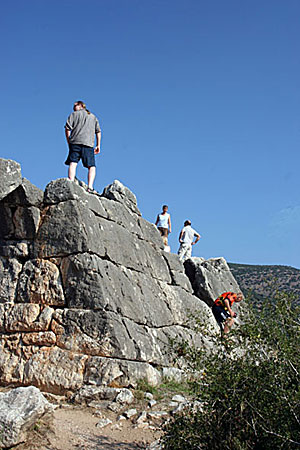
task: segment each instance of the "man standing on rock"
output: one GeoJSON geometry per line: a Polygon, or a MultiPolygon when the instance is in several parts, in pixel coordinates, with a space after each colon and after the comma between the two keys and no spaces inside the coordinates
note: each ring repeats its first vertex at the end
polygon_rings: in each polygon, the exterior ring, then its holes
{"type": "Polygon", "coordinates": [[[219,326],[224,335],[228,333],[234,322],[234,318],[236,317],[236,313],[231,309],[234,302],[238,303],[243,300],[243,296],[241,292],[236,293],[230,292],[225,292],[216,299],[212,308],[212,311],[219,326]]]}
{"type": "Polygon", "coordinates": [[[88,168],[88,192],[93,192],[93,185],[96,173],[95,158],[95,154],[99,154],[100,152],[101,131],[98,118],[87,110],[85,103],[81,101],[75,102],[73,107],[74,111],[69,116],[65,125],[65,133],[69,148],[69,154],[65,164],[69,165],[68,178],[73,182],[75,178],[77,165],[81,158],[84,167],[88,168]],[[95,138],[96,134],[96,146],[94,149],[95,138]]]}
{"type": "Polygon", "coordinates": [[[192,251],[192,246],[196,244],[199,240],[201,237],[191,226],[191,221],[187,219],[184,223],[184,226],[181,231],[179,237],[180,247],[178,251],[179,259],[183,262],[187,259],[191,257],[192,251]],[[194,242],[194,237],[196,237],[196,239],[194,242]]]}

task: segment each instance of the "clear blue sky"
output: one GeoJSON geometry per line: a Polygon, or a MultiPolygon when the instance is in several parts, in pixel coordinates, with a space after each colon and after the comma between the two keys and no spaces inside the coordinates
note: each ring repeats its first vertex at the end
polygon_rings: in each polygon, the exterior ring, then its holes
{"type": "MultiPolygon", "coordinates": [[[[97,175],[95,187],[98,191],[117,178],[135,192],[143,216],[152,223],[165,203],[169,205],[173,224],[173,232],[170,237],[171,251],[177,251],[179,230],[186,218],[203,237],[194,249],[194,256],[212,257],[224,256],[228,261],[255,264],[283,264],[300,268],[300,199],[299,195],[300,93],[300,0],[184,0],[47,0],[17,0],[2,3],[0,20],[1,30],[1,157],[13,159],[21,163],[23,175],[40,188],[44,188],[52,179],[66,176],[65,158],[67,153],[63,126],[75,100],[84,100],[89,109],[99,117],[103,133],[101,156],[97,157],[97,175]]],[[[80,169],[77,175],[85,180],[87,171],[80,169]]]]}

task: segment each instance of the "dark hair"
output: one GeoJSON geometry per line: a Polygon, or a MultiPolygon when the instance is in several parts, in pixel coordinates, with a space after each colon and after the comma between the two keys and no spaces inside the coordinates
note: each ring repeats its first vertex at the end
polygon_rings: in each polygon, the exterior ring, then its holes
{"type": "Polygon", "coordinates": [[[162,209],[167,208],[168,208],[168,205],[164,205],[163,204],[162,209]]]}
{"type": "Polygon", "coordinates": [[[184,223],[184,226],[191,225],[191,221],[190,220],[186,220],[184,223]]]}

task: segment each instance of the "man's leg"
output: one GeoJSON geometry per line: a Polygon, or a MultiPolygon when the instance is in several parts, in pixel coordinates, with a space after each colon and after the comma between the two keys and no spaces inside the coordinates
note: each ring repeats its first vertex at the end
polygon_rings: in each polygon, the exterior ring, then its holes
{"type": "Polygon", "coordinates": [[[180,247],[178,251],[179,260],[182,261],[183,261],[184,256],[185,252],[185,248],[183,244],[180,244],[180,247]]]}
{"type": "Polygon", "coordinates": [[[74,162],[70,162],[68,172],[68,178],[72,181],[76,180],[75,179],[77,165],[78,164],[74,162]]]}
{"type": "Polygon", "coordinates": [[[88,187],[89,189],[93,189],[93,184],[95,179],[96,171],[96,167],[94,166],[90,166],[92,167],[88,167],[88,187]]]}
{"type": "Polygon", "coordinates": [[[186,249],[185,257],[184,260],[191,258],[192,252],[192,246],[190,245],[188,245],[186,249]]]}
{"type": "Polygon", "coordinates": [[[224,326],[224,334],[225,334],[229,333],[230,329],[232,326],[234,322],[234,319],[233,318],[229,318],[225,321],[224,326]]]}

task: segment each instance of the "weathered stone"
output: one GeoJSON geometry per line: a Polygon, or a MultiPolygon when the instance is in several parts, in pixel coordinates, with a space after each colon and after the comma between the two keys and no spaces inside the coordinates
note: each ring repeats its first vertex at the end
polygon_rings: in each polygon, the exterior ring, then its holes
{"type": "Polygon", "coordinates": [[[154,397],[152,393],[148,392],[147,391],[144,395],[145,399],[152,400],[154,397]]]}
{"type": "Polygon", "coordinates": [[[103,428],[110,424],[112,424],[112,421],[111,420],[107,418],[104,418],[100,420],[96,425],[97,428],[103,428]]]}
{"type": "Polygon", "coordinates": [[[29,387],[21,387],[12,390],[6,393],[0,393],[0,427],[1,431],[0,446],[2,448],[12,447],[26,440],[26,433],[30,427],[36,423],[38,419],[42,417],[46,413],[53,412],[53,407],[45,398],[37,388],[31,386],[29,387]]]}
{"type": "Polygon", "coordinates": [[[148,406],[151,408],[157,404],[156,400],[153,399],[148,402],[148,406]]]}
{"type": "Polygon", "coordinates": [[[15,300],[18,277],[22,269],[22,265],[15,259],[8,259],[0,256],[0,303],[12,302],[15,300]]]}
{"type": "Polygon", "coordinates": [[[148,412],[147,415],[148,418],[154,421],[159,420],[161,420],[167,416],[168,416],[168,413],[165,411],[156,411],[154,412],[148,412]]]}
{"type": "Polygon", "coordinates": [[[21,169],[20,164],[14,161],[0,158],[0,201],[6,197],[10,193],[16,189],[22,182],[21,169]]]}
{"type": "Polygon", "coordinates": [[[1,342],[0,353],[0,384],[3,385],[19,384],[23,380],[25,360],[21,357],[20,352],[20,346],[18,349],[19,351],[15,355],[15,350],[11,349],[7,344],[7,340],[2,338],[1,342]]]}
{"type": "Polygon", "coordinates": [[[46,307],[42,310],[39,305],[35,304],[15,304],[7,311],[6,315],[5,324],[5,328],[7,332],[26,331],[48,331],[50,323],[52,317],[53,309],[49,307],[46,307]]]}
{"type": "Polygon", "coordinates": [[[130,390],[128,389],[122,389],[122,391],[118,394],[115,401],[123,405],[126,404],[131,404],[134,400],[134,396],[130,390]]]}
{"type": "Polygon", "coordinates": [[[75,403],[85,403],[91,405],[91,402],[96,402],[100,400],[104,400],[115,401],[116,397],[121,391],[121,389],[106,387],[98,387],[85,385],[77,391],[74,395],[72,399],[75,403]]]}
{"type": "Polygon", "coordinates": [[[94,383],[98,385],[110,385],[112,384],[126,387],[131,386],[136,387],[139,380],[144,379],[151,385],[156,386],[161,382],[161,373],[151,365],[147,363],[143,363],[139,362],[97,357],[93,357],[89,359],[86,367],[85,380],[85,384],[94,383]]]}
{"type": "Polygon", "coordinates": [[[143,413],[142,411],[136,420],[137,425],[138,424],[143,423],[147,420],[147,412],[143,411],[143,413]]]}
{"type": "Polygon", "coordinates": [[[23,344],[28,345],[47,346],[51,346],[55,344],[56,342],[56,338],[55,334],[51,331],[46,332],[26,333],[22,333],[22,340],[23,344]]]}
{"type": "Polygon", "coordinates": [[[128,410],[123,412],[124,416],[129,419],[131,418],[137,414],[137,410],[134,408],[132,408],[128,410]]]}
{"type": "Polygon", "coordinates": [[[2,256],[6,258],[14,258],[21,259],[21,260],[29,257],[29,246],[28,242],[24,241],[9,241],[2,244],[0,244],[0,256],[2,256]]]}
{"type": "MultiPolygon", "coordinates": [[[[108,409],[116,413],[118,413],[122,408],[122,404],[113,402],[110,402],[107,407],[107,409],[108,409]]],[[[120,395],[119,393],[118,395],[120,395]]]]}
{"type": "Polygon", "coordinates": [[[193,287],[195,295],[196,295],[210,306],[212,306],[215,299],[222,293],[227,291],[238,292],[240,289],[229,268],[224,258],[212,258],[206,261],[201,258],[193,257],[185,261],[185,269],[193,287]]]}
{"type": "Polygon", "coordinates": [[[187,401],[185,397],[181,395],[177,394],[178,395],[174,395],[172,398],[172,401],[179,403],[185,403],[187,401]]]}
{"type": "Polygon", "coordinates": [[[141,273],[117,266],[109,261],[104,261],[95,255],[84,254],[73,256],[64,259],[61,266],[62,275],[66,300],[67,305],[71,308],[98,309],[109,310],[136,321],[140,323],[149,323],[149,325],[159,326],[163,324],[172,323],[173,319],[168,306],[165,301],[165,295],[163,291],[165,287],[157,283],[156,280],[141,273]],[[156,315],[156,309],[160,309],[160,315],[156,315]]]}
{"type": "Polygon", "coordinates": [[[89,201],[88,200],[88,196],[86,190],[81,187],[76,183],[71,181],[67,178],[61,178],[50,182],[46,187],[44,195],[44,202],[46,205],[55,204],[66,201],[71,200],[78,200],[84,198],[85,202],[89,201]]]}
{"type": "Polygon", "coordinates": [[[14,232],[13,213],[13,209],[4,203],[0,203],[0,218],[1,216],[0,225],[0,238],[5,240],[14,238],[14,232]]]}
{"type": "Polygon", "coordinates": [[[34,260],[26,262],[19,280],[17,300],[18,302],[45,304],[48,305],[63,306],[65,302],[61,279],[59,271],[56,265],[46,260],[34,260]]]}
{"type": "Polygon", "coordinates": [[[24,371],[24,383],[34,385],[43,390],[56,394],[60,394],[70,390],[73,391],[79,388],[82,384],[85,364],[88,357],[85,355],[80,355],[60,349],[56,347],[41,347],[38,352],[33,355],[26,363],[24,371]]]}
{"type": "Polygon", "coordinates": [[[35,237],[38,227],[40,219],[40,210],[36,207],[33,206],[27,207],[18,206],[13,216],[13,221],[15,228],[15,233],[14,231],[15,238],[20,239],[32,239],[35,237]]]}
{"type": "Polygon", "coordinates": [[[43,191],[38,188],[31,183],[25,178],[23,178],[21,185],[5,198],[5,202],[10,205],[17,206],[15,205],[22,206],[35,206],[40,208],[42,204],[44,195],[43,191]]]}
{"type": "Polygon", "coordinates": [[[131,210],[136,214],[141,215],[139,210],[137,206],[136,196],[126,187],[119,181],[115,180],[113,183],[105,188],[102,194],[102,196],[116,201],[124,204],[131,210]]]}

